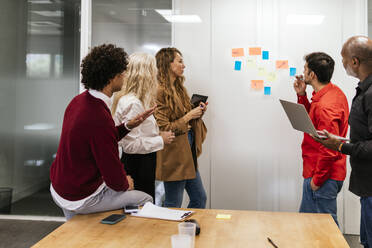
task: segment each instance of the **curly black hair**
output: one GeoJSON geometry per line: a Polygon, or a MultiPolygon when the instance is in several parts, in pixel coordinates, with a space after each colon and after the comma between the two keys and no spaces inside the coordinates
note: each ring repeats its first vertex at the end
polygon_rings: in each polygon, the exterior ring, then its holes
{"type": "Polygon", "coordinates": [[[84,58],[81,64],[82,83],[86,89],[92,89],[100,91],[107,85],[108,85],[110,80],[114,78],[118,74],[124,72],[127,68],[128,60],[128,56],[124,49],[116,46],[112,44],[104,44],[99,46],[92,48],[88,55],[84,58]]]}

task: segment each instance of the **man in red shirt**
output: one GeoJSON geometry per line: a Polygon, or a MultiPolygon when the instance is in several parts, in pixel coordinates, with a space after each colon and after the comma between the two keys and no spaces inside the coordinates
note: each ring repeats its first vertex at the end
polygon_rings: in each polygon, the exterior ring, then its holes
{"type": "MultiPolygon", "coordinates": [[[[317,130],[326,130],[336,135],[345,137],[347,133],[349,112],[347,99],[342,91],[335,85],[330,82],[334,69],[334,61],[329,55],[319,52],[310,54],[305,57],[304,76],[297,76],[294,84],[294,88],[297,94],[299,103],[304,105],[314,125],[317,130]],[[306,95],[306,85],[311,85],[314,90],[312,94],[311,104],[306,95]]],[[[300,212],[311,213],[327,213],[331,214],[337,224],[337,195],[341,189],[346,175],[346,156],[337,151],[326,148],[317,142],[305,133],[302,145],[303,169],[303,175],[304,179],[302,200],[300,208],[300,212]]]]}
{"type": "Polygon", "coordinates": [[[51,184],[50,189],[54,201],[63,211],[67,220],[76,214],[86,214],[123,208],[127,205],[140,205],[153,200],[151,196],[143,192],[133,190],[133,181],[130,176],[127,176],[120,161],[118,151],[118,141],[154,112],[155,107],[139,115],[128,122],[116,127],[110,113],[112,94],[121,89],[123,82],[123,76],[128,65],[127,55],[123,49],[110,44],[93,48],[81,63],[82,83],[87,90],[72,99],[65,112],[59,146],[55,160],[52,165],[50,171],[51,184]]]}

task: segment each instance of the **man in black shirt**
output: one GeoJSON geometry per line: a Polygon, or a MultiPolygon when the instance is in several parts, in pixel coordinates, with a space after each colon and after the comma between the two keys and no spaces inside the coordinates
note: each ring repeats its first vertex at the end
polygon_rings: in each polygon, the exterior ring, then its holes
{"type": "Polygon", "coordinates": [[[361,207],[361,217],[360,236],[362,245],[366,248],[372,248],[372,40],[364,36],[355,36],[347,40],[343,47],[341,52],[343,65],[348,75],[358,78],[360,81],[356,90],[356,94],[353,99],[349,117],[350,133],[351,143],[344,143],[336,138],[331,134],[324,130],[324,134],[328,137],[322,140],[312,137],[328,148],[339,151],[344,154],[350,155],[351,172],[349,190],[360,197],[361,207]]]}

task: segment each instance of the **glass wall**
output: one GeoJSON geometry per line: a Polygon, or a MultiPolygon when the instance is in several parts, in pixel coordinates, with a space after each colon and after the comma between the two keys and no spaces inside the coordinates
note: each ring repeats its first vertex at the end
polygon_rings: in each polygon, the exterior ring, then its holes
{"type": "Polygon", "coordinates": [[[128,54],[135,52],[145,52],[155,54],[160,48],[169,46],[171,45],[172,27],[170,23],[159,14],[159,10],[172,11],[172,0],[124,0],[126,1],[114,0],[109,1],[103,0],[92,0],[92,46],[99,45],[103,43],[112,43],[124,48],[128,54]]]}
{"type": "Polygon", "coordinates": [[[10,199],[7,190],[12,190],[12,204],[10,213],[20,215],[63,215],[59,208],[52,202],[49,191],[49,169],[54,158],[58,146],[64,111],[70,100],[78,93],[79,85],[80,13],[80,0],[1,0],[0,5],[0,73],[0,188],[0,214],[6,214],[10,212],[6,206],[10,199]]]}

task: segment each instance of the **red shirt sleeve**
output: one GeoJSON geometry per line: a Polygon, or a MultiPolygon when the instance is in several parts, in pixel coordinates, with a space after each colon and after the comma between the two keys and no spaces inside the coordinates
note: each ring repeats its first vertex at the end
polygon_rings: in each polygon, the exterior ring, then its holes
{"type": "MultiPolygon", "coordinates": [[[[315,125],[318,130],[326,130],[331,133],[336,135],[341,136],[339,126],[341,122],[342,114],[340,111],[340,106],[329,106],[325,107],[320,107],[316,110],[315,117],[316,115],[315,125]]],[[[316,186],[322,186],[325,181],[329,178],[332,163],[340,158],[343,155],[337,151],[332,150],[327,148],[322,145],[319,145],[319,158],[316,165],[315,170],[313,177],[313,181],[316,186]]]]}
{"type": "Polygon", "coordinates": [[[299,104],[303,104],[305,107],[308,113],[309,113],[310,109],[310,103],[307,97],[306,92],[305,95],[301,96],[303,95],[298,95],[297,93],[297,101],[299,104]]]}

